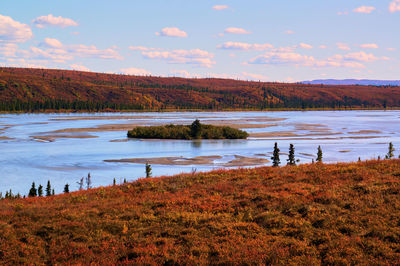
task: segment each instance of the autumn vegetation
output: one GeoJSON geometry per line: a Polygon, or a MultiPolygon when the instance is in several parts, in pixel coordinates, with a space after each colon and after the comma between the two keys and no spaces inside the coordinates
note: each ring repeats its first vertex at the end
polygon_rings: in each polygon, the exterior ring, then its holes
{"type": "Polygon", "coordinates": [[[249,169],[221,170],[205,173],[183,174],[170,177],[144,178],[132,183],[99,188],[46,197],[35,197],[23,199],[4,199],[0,201],[0,264],[14,265],[21,264],[39,265],[48,264],[234,264],[315,265],[392,265],[400,262],[400,160],[380,160],[332,165],[319,163],[295,166],[253,168],[249,169]]]}
{"type": "Polygon", "coordinates": [[[179,125],[151,126],[144,126],[136,127],[128,132],[127,136],[130,138],[160,139],[181,139],[185,140],[196,139],[245,139],[248,137],[248,133],[242,130],[236,129],[226,126],[215,126],[211,125],[201,124],[199,120],[195,120],[191,125],[179,125]]]}
{"type": "Polygon", "coordinates": [[[135,76],[49,69],[15,68],[0,67],[0,111],[23,112],[56,111],[107,111],[128,110],[151,111],[186,110],[270,110],[279,109],[300,110],[311,109],[388,108],[400,107],[400,87],[392,86],[339,86],[260,82],[210,78],[204,79],[189,79],[173,77],[167,78],[148,76],[135,76]]]}

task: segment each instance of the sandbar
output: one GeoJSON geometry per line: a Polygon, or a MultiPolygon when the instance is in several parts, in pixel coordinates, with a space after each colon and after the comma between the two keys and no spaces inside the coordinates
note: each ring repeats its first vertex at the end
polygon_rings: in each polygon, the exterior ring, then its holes
{"type": "Polygon", "coordinates": [[[150,164],[167,165],[210,165],[214,163],[214,160],[223,158],[220,156],[199,156],[197,157],[190,158],[182,157],[165,157],[143,158],[122,159],[112,160],[103,160],[106,162],[131,163],[142,164],[148,163],[150,164]]]}

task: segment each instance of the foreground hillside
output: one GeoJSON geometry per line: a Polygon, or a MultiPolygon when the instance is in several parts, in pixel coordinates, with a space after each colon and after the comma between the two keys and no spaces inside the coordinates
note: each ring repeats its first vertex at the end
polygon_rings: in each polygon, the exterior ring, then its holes
{"type": "Polygon", "coordinates": [[[205,110],[268,109],[351,108],[375,108],[400,107],[400,87],[384,86],[379,87],[371,86],[335,86],[299,84],[252,82],[223,79],[197,79],[145,77],[62,70],[19,68],[4,68],[0,69],[0,111],[34,111],[57,110],[107,111],[118,110],[174,110],[201,109],[205,110]]]}
{"type": "Polygon", "coordinates": [[[126,185],[95,189],[50,197],[0,201],[0,264],[113,264],[117,263],[180,264],[230,264],[330,264],[394,264],[400,261],[400,160],[386,160],[358,163],[330,165],[317,164],[278,168],[267,167],[182,175],[162,178],[144,179],[126,185]]]}

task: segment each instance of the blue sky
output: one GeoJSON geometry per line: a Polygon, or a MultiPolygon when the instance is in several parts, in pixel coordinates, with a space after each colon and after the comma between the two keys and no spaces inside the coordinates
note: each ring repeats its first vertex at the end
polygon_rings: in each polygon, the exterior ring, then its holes
{"type": "Polygon", "coordinates": [[[205,0],[200,1],[186,0],[114,0],[61,1],[2,0],[0,11],[0,65],[12,66],[73,69],[100,72],[163,76],[202,77],[216,77],[288,82],[314,79],[339,78],[400,79],[400,0],[335,0],[327,1],[305,0],[301,1],[285,0],[244,0],[227,1],[205,0]]]}

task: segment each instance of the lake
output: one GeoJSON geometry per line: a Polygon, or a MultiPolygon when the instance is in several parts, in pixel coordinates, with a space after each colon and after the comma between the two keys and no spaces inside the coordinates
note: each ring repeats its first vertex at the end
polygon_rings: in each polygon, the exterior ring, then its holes
{"type": "Polygon", "coordinates": [[[77,180],[91,172],[93,186],[111,185],[114,177],[119,184],[125,179],[131,181],[145,176],[144,160],[152,161],[153,176],[170,175],[183,172],[202,171],[221,168],[248,167],[259,165],[272,165],[265,159],[270,159],[273,149],[274,142],[278,142],[281,153],[281,162],[285,166],[289,144],[293,143],[296,150],[296,157],[302,163],[309,163],[316,157],[317,147],[321,145],[323,152],[323,159],[326,163],[356,161],[360,156],[362,160],[384,157],[387,152],[389,142],[393,142],[396,148],[400,143],[400,111],[295,111],[291,112],[182,112],[160,113],[90,113],[34,114],[0,114],[0,170],[0,193],[10,189],[15,193],[27,194],[32,182],[45,186],[49,179],[57,193],[61,193],[65,184],[69,182],[71,190],[78,189],[77,180]],[[228,125],[245,130],[251,134],[248,140],[198,140],[194,141],[172,140],[142,140],[126,139],[127,130],[137,125],[190,124],[195,118],[204,123],[219,125],[228,125]],[[120,159],[142,159],[143,163],[120,162],[120,159]]]}

